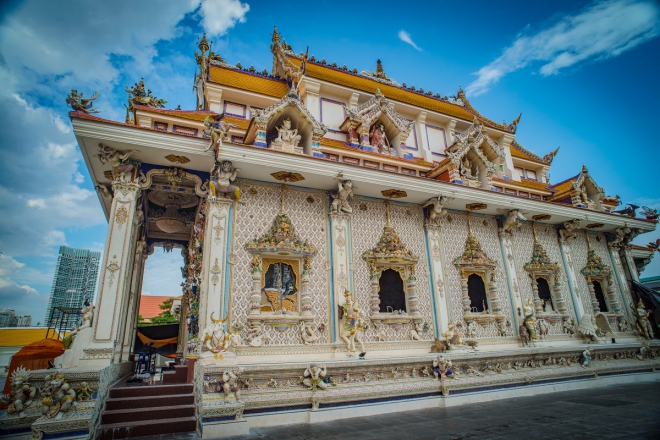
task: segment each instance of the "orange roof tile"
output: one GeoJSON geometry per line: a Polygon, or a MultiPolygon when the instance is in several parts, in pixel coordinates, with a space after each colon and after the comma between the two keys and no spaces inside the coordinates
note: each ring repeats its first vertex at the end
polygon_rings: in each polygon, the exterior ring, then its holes
{"type": "Polygon", "coordinates": [[[212,82],[223,85],[266,95],[278,98],[282,98],[286,95],[288,88],[285,81],[276,79],[266,78],[262,76],[241,71],[217,66],[211,66],[210,73],[210,77],[212,82]]]}
{"type": "Polygon", "coordinates": [[[203,122],[208,116],[217,114],[211,111],[201,110],[192,110],[194,111],[182,110],[158,109],[146,106],[134,105],[136,109],[142,112],[148,112],[157,113],[189,120],[200,122],[203,122]]]}
{"type": "MultiPolygon", "coordinates": [[[[443,101],[418,93],[398,87],[378,82],[366,77],[314,63],[308,62],[305,74],[311,77],[360,90],[373,94],[377,88],[388,98],[423,108],[470,121],[474,120],[474,115],[462,107],[458,105],[443,101]]],[[[301,60],[294,58],[289,58],[294,64],[299,65],[301,60]]]]}
{"type": "Polygon", "coordinates": [[[515,141],[509,145],[509,148],[512,156],[515,157],[535,162],[544,165],[548,165],[548,163],[544,161],[539,157],[528,151],[523,147],[515,141]]]}
{"type": "Polygon", "coordinates": [[[156,316],[165,311],[159,308],[159,307],[163,302],[172,297],[168,296],[154,296],[142,295],[140,299],[139,312],[137,313],[145,319],[150,319],[156,316]]]}
{"type": "Polygon", "coordinates": [[[652,252],[655,250],[653,249],[645,246],[641,246],[633,244],[632,243],[632,248],[634,249],[647,251],[652,252]]]}
{"type": "Polygon", "coordinates": [[[555,194],[552,198],[556,198],[565,194],[573,190],[573,184],[576,180],[578,176],[573,177],[568,179],[564,181],[557,184],[551,186],[550,189],[554,190],[555,194]]]}

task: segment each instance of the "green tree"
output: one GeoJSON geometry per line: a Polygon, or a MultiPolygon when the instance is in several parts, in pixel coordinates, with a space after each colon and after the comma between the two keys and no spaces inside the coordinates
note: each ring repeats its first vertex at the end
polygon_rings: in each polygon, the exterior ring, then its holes
{"type": "Polygon", "coordinates": [[[160,309],[164,311],[159,314],[160,315],[155,316],[150,319],[150,323],[153,325],[161,325],[178,323],[178,319],[170,313],[174,297],[171,297],[162,302],[159,306],[160,309]]]}

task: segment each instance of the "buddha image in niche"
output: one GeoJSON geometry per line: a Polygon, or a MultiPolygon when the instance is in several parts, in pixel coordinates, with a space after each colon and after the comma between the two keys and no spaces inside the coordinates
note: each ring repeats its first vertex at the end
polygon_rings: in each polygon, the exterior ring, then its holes
{"type": "Polygon", "coordinates": [[[296,311],[296,307],[297,299],[296,276],[292,266],[286,263],[279,262],[269,266],[265,275],[265,281],[263,290],[271,306],[274,311],[282,310],[282,312],[291,311],[296,311]]]}

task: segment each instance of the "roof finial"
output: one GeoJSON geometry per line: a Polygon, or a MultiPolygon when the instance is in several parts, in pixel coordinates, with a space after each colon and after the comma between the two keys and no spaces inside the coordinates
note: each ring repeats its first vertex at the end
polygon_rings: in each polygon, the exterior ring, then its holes
{"type": "Polygon", "coordinates": [[[198,47],[202,53],[203,53],[209,50],[209,45],[206,36],[205,32],[203,35],[203,37],[198,46],[198,47]]]}
{"type": "Polygon", "coordinates": [[[380,74],[384,74],[384,71],[381,60],[379,58],[377,61],[377,67],[376,72],[380,74]]]}
{"type": "Polygon", "coordinates": [[[378,86],[374,94],[377,98],[385,97],[384,96],[380,90],[378,86]]]}
{"type": "Polygon", "coordinates": [[[473,234],[473,232],[471,226],[471,211],[469,211],[467,212],[467,216],[468,232],[471,237],[473,234]]]}
{"type": "Polygon", "coordinates": [[[390,211],[390,200],[388,199],[385,200],[386,214],[386,224],[387,226],[391,226],[390,211]]]}
{"type": "Polygon", "coordinates": [[[274,29],[272,37],[272,42],[276,44],[279,44],[280,42],[280,35],[277,30],[275,26],[274,29]]]}
{"type": "Polygon", "coordinates": [[[585,235],[587,243],[588,249],[588,251],[591,251],[592,249],[589,237],[589,233],[585,228],[585,235]]]}
{"type": "Polygon", "coordinates": [[[534,242],[538,242],[538,239],[535,226],[535,221],[531,221],[532,225],[533,236],[534,242]]]}

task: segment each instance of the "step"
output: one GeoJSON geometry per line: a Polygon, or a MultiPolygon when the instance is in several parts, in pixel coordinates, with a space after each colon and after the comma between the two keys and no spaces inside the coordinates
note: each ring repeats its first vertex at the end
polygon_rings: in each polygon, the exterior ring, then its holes
{"type": "Polygon", "coordinates": [[[180,405],[142,408],[135,408],[116,410],[106,410],[101,415],[101,424],[126,423],[136,421],[158,420],[191,416],[195,416],[195,405],[191,404],[187,405],[180,405]]]}
{"type": "Polygon", "coordinates": [[[121,398],[109,398],[106,402],[106,410],[116,410],[138,408],[158,407],[180,405],[194,404],[194,395],[190,393],[191,394],[180,394],[160,396],[129,397],[121,398]]]}
{"type": "Polygon", "coordinates": [[[195,431],[197,420],[193,415],[186,417],[181,417],[162,420],[139,421],[124,423],[101,424],[96,431],[96,440],[109,440],[166,434],[195,431]]]}
{"type": "Polygon", "coordinates": [[[157,396],[179,394],[187,394],[193,392],[193,385],[191,384],[150,385],[143,385],[139,384],[133,385],[123,385],[110,388],[109,397],[112,398],[134,397],[157,396]]]}
{"type": "Polygon", "coordinates": [[[169,384],[188,383],[188,366],[186,365],[180,366],[182,365],[176,365],[174,371],[163,371],[163,384],[169,384]]]}

